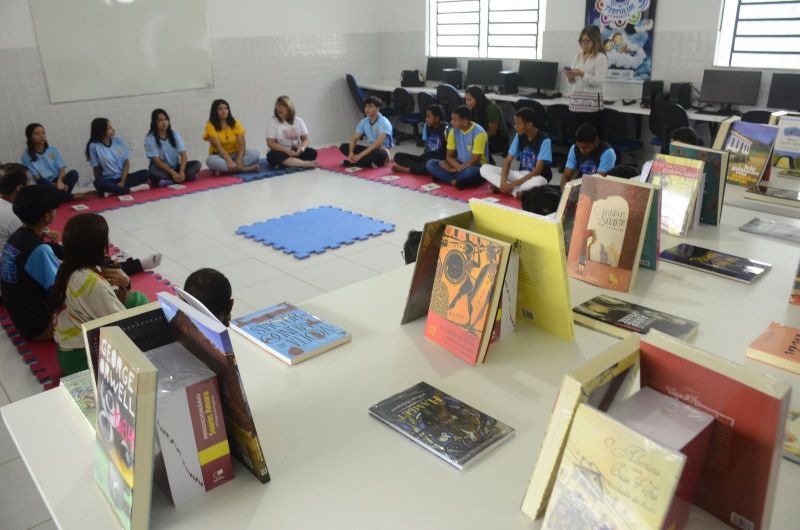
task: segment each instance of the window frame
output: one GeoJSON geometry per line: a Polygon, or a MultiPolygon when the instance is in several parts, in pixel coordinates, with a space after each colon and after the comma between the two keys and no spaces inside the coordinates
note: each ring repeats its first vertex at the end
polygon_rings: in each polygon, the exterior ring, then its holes
{"type": "Polygon", "coordinates": [[[777,23],[788,22],[790,28],[800,28],[800,0],[722,0],[716,47],[713,63],[715,67],[734,68],[800,70],[800,29],[789,33],[754,33],[758,23],[777,23]],[[790,16],[761,16],[743,15],[741,10],[752,11],[764,6],[786,6],[790,16]],[[795,49],[778,51],[776,47],[781,41],[785,44],[787,40],[797,42],[795,49]],[[746,47],[737,49],[737,44],[746,47]]]}

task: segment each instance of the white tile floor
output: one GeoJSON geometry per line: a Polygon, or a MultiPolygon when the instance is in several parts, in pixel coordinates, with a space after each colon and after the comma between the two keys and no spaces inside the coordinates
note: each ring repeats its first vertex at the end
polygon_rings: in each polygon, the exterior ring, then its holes
{"type": "MultiPolygon", "coordinates": [[[[104,214],[110,225],[112,242],[132,255],[139,256],[159,251],[165,256],[157,272],[180,286],[189,273],[202,265],[218,268],[231,280],[235,297],[234,317],[285,300],[297,302],[404,265],[400,250],[409,230],[421,227],[426,221],[466,210],[467,204],[319,170],[314,170],[116,210],[104,214]],[[300,260],[234,234],[238,226],[325,204],[333,205],[395,224],[395,232],[300,260]]],[[[2,422],[0,422],[0,530],[48,529],[55,527],[2,422]]],[[[0,406],[40,392],[41,388],[4,333],[0,333],[0,406]]]]}

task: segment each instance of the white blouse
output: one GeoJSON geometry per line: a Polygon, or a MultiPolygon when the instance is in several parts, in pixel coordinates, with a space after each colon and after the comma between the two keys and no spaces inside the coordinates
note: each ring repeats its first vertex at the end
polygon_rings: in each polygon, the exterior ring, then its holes
{"type": "Polygon", "coordinates": [[[584,59],[582,52],[578,52],[572,65],[573,68],[582,70],[585,74],[571,82],[573,86],[573,90],[577,90],[597,93],[602,94],[603,82],[605,78],[609,63],[607,56],[603,53],[598,53],[591,57],[584,59]]]}

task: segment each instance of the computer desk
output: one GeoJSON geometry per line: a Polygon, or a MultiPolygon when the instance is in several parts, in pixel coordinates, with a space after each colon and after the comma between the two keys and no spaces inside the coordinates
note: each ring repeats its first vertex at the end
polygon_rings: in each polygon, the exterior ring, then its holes
{"type": "MultiPolygon", "coordinates": [[[[567,342],[530,325],[520,325],[517,332],[491,345],[485,365],[469,366],[424,337],[424,317],[401,327],[400,323],[412,270],[409,265],[300,303],[301,307],[352,332],[353,341],[294,367],[287,366],[234,333],[233,342],[246,391],[273,480],[264,486],[236,463],[234,480],[179,508],[173,508],[160,492],[153,495],[152,529],[359,529],[406,530],[411,528],[532,530],[540,527],[519,510],[563,375],[616,343],[617,339],[576,326],[576,341],[567,342]],[[515,427],[516,435],[461,472],[367,415],[369,406],[422,380],[515,427]]],[[[800,376],[744,359],[746,347],[773,320],[800,326],[800,308],[787,303],[800,251],[797,246],[740,232],[737,227],[757,214],[748,210],[726,206],[721,227],[702,225],[686,238],[687,242],[773,263],[773,269],[751,286],[662,262],[658,271],[641,270],[631,293],[612,293],[570,278],[572,305],[576,305],[603,292],[701,323],[694,345],[783,379],[793,387],[792,408],[798,408],[800,376]]],[[[63,391],[56,389],[2,407],[0,413],[57,526],[65,530],[107,530],[117,526],[93,479],[93,433],[63,391]]],[[[772,518],[772,529],[795,528],[800,517],[800,465],[781,459],[772,518]]],[[[728,528],[698,508],[692,511],[689,529],[728,528]]],[[[663,235],[662,249],[680,240],[663,235]]]]}

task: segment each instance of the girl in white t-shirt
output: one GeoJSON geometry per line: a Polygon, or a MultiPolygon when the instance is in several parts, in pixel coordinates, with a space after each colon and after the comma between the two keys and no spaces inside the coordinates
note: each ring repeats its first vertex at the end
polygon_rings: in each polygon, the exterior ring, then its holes
{"type": "Polygon", "coordinates": [[[319,167],[316,161],[317,153],[314,149],[309,147],[309,132],[303,120],[295,115],[295,109],[292,100],[287,96],[281,96],[275,101],[273,123],[267,127],[266,140],[269,150],[267,157],[268,164],[272,167],[284,166],[289,167],[319,167]]]}

